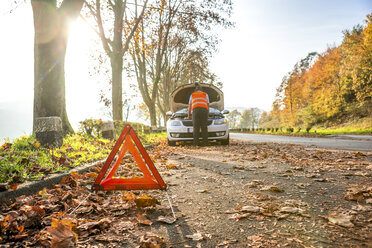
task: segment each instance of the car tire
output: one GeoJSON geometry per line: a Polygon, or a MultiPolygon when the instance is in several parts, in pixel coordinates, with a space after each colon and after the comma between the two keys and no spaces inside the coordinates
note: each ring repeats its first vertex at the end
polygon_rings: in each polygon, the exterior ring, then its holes
{"type": "Polygon", "coordinates": [[[176,142],[174,141],[170,141],[168,138],[168,146],[175,146],[176,144],[176,142]]]}
{"type": "Polygon", "coordinates": [[[229,145],[229,134],[227,138],[228,139],[222,140],[221,141],[221,145],[229,145]]]}

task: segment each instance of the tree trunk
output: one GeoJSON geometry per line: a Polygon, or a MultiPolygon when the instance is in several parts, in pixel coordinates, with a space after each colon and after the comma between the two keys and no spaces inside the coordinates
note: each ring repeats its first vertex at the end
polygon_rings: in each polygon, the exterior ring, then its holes
{"type": "Polygon", "coordinates": [[[163,115],[164,127],[166,126],[167,120],[167,116],[165,115],[163,115]]]}
{"type": "Polygon", "coordinates": [[[114,56],[115,57],[111,60],[112,74],[112,102],[113,120],[117,120],[122,121],[123,119],[123,109],[122,88],[122,68],[123,60],[114,56]]]}
{"type": "Polygon", "coordinates": [[[111,58],[112,76],[112,101],[113,121],[117,120],[122,121],[123,119],[123,110],[122,87],[122,80],[123,58],[123,44],[122,40],[123,34],[123,21],[124,7],[122,1],[116,1],[114,11],[115,12],[114,27],[113,42],[111,58]]]}
{"type": "Polygon", "coordinates": [[[76,19],[83,5],[83,1],[65,0],[57,10],[55,0],[43,1],[31,0],[34,18],[35,37],[34,40],[34,112],[33,121],[34,125],[33,129],[35,129],[35,119],[39,117],[47,117],[56,116],[62,118],[62,123],[63,133],[65,134],[74,132],[67,116],[65,97],[65,72],[64,67],[66,50],[68,38],[68,22],[76,19]]]}
{"type": "Polygon", "coordinates": [[[151,102],[150,106],[149,104],[148,106],[150,117],[151,125],[152,127],[156,127],[157,125],[156,111],[155,102],[151,102]]]}

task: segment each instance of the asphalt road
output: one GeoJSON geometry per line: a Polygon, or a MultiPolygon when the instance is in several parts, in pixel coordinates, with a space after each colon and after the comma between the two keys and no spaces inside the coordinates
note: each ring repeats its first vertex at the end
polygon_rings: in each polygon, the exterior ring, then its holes
{"type": "Polygon", "coordinates": [[[323,138],[302,137],[298,137],[275,135],[249,134],[236,133],[230,133],[230,138],[237,140],[255,142],[264,142],[285,143],[302,145],[307,146],[315,146],[321,148],[333,149],[342,150],[357,151],[372,152],[372,136],[360,135],[336,135],[323,138]]]}

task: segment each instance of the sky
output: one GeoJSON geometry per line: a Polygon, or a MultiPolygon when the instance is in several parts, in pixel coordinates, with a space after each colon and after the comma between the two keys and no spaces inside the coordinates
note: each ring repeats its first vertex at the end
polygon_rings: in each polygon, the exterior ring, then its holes
{"type": "MultiPolygon", "coordinates": [[[[271,108],[276,90],[285,74],[293,69],[294,64],[310,52],[323,52],[330,46],[340,45],[342,38],[342,31],[358,24],[363,24],[367,14],[372,13],[372,0],[232,0],[234,7],[232,18],[236,27],[226,30],[216,30],[221,40],[218,51],[211,60],[211,69],[224,83],[225,109],[257,107],[268,112],[271,108]]],[[[0,49],[0,139],[8,138],[12,139],[32,132],[33,98],[33,17],[30,3],[21,4],[10,14],[11,1],[0,0],[0,28],[1,32],[0,49]]],[[[66,56],[66,92],[67,112],[73,128],[77,130],[79,122],[87,118],[96,118],[109,119],[99,101],[99,91],[107,85],[102,78],[92,77],[89,72],[92,68],[91,62],[91,53],[95,51],[94,34],[80,18],[72,28],[66,56]]],[[[130,116],[130,121],[139,121],[134,113],[130,116]]],[[[124,79],[123,89],[128,89],[128,79],[124,79]]]]}

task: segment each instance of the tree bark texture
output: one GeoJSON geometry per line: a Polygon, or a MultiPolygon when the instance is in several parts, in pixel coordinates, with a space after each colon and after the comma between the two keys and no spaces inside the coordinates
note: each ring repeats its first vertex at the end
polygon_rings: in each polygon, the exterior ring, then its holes
{"type": "Polygon", "coordinates": [[[111,59],[112,75],[112,105],[113,121],[117,120],[122,121],[123,117],[123,105],[122,92],[123,94],[122,85],[122,66],[123,62],[122,59],[121,59],[114,57],[111,59]]]}
{"type": "Polygon", "coordinates": [[[34,40],[34,114],[33,118],[35,130],[35,119],[39,117],[47,117],[56,116],[62,119],[63,134],[74,133],[67,117],[65,95],[65,70],[64,66],[66,50],[68,38],[68,24],[76,19],[83,5],[84,1],[80,0],[64,0],[58,9],[57,4],[55,0],[31,0],[34,18],[35,37],[34,40]]]}
{"type": "Polygon", "coordinates": [[[123,34],[123,24],[124,6],[122,1],[116,1],[114,11],[115,15],[114,24],[114,31],[112,52],[111,56],[112,78],[112,101],[113,121],[118,120],[123,121],[123,115],[122,84],[122,79],[123,57],[123,44],[122,40],[123,34]]]}

